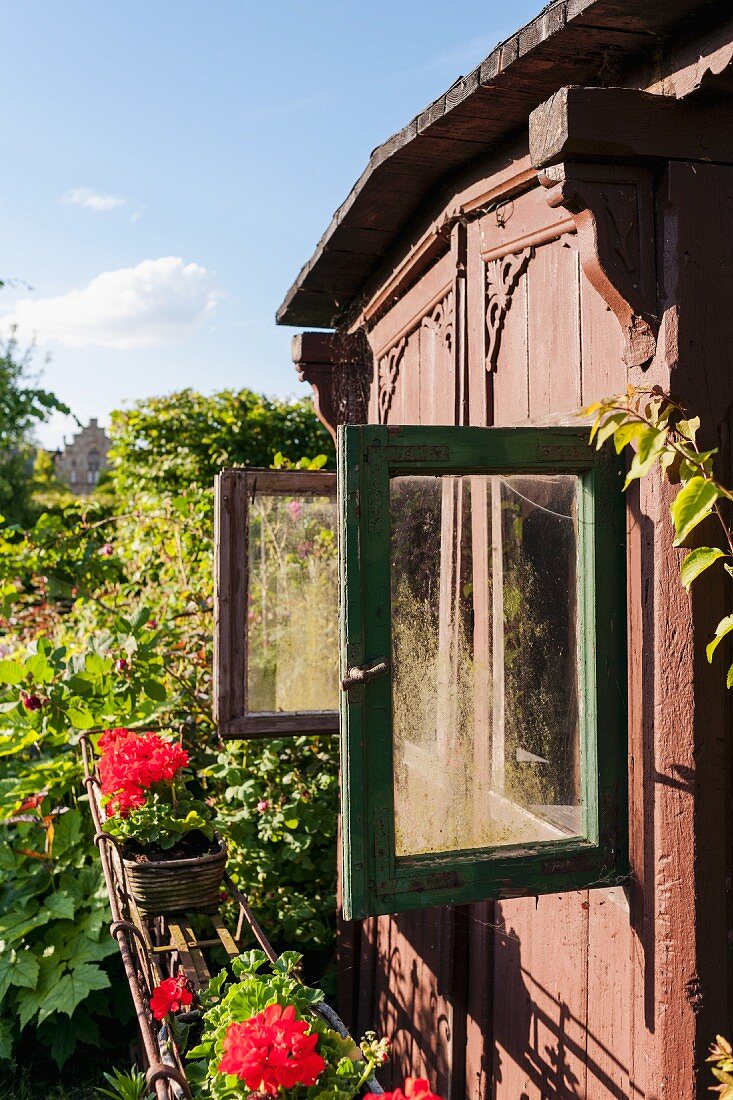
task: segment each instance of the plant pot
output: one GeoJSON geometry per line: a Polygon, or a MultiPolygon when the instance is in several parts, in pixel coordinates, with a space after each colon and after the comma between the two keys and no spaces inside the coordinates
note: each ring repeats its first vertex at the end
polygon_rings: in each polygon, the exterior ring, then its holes
{"type": "Polygon", "coordinates": [[[224,873],[227,855],[225,844],[217,837],[219,847],[217,851],[198,856],[164,861],[139,862],[122,857],[128,889],[142,916],[188,911],[213,912],[219,907],[219,894],[224,873]]]}

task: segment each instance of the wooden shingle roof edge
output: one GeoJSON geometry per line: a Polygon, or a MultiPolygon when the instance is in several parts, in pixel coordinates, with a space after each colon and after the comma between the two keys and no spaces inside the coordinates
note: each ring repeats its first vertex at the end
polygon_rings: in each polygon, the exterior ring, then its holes
{"type": "Polygon", "coordinates": [[[608,83],[629,58],[655,49],[675,25],[704,9],[719,6],[715,0],[566,0],[553,0],[538,16],[497,47],[471,73],[461,78],[406,126],[373,151],[366,168],[337,212],[275,314],[279,324],[320,328],[337,328],[369,277],[373,275],[416,210],[451,175],[492,151],[500,142],[527,124],[528,114],[564,84],[608,83]]]}

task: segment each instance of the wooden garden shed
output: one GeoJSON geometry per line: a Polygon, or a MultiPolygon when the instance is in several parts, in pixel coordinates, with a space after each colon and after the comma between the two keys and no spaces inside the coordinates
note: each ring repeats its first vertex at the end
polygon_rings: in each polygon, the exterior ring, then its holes
{"type": "Polygon", "coordinates": [[[721,448],[722,475],[731,476],[730,419],[733,394],[733,14],[729,0],[556,0],[376,151],[285,298],[277,321],[307,329],[294,338],[294,360],[327,426],[368,424],[342,436],[343,521],[357,530],[341,561],[347,598],[342,676],[357,681],[345,702],[344,890],[350,919],[340,923],[341,1012],[356,1034],[370,1026],[394,1039],[392,1079],[424,1074],[447,1100],[547,1100],[557,1098],[682,1100],[707,1094],[706,1046],[731,1023],[731,705],[719,667],[708,667],[703,646],[731,602],[720,581],[702,581],[692,599],[680,586],[668,507],[674,490],[652,475],[621,498],[619,477],[596,474],[575,414],[585,404],[636,385],[669,388],[700,415],[707,443],[721,448]],[[505,806],[504,834],[486,835],[480,807],[505,806]],[[384,611],[393,615],[392,654],[379,651],[384,611]],[[522,862],[526,836],[547,844],[543,857],[522,862]],[[471,708],[471,744],[458,745],[464,703],[471,708]],[[380,737],[391,721],[395,756],[385,766],[380,737]],[[471,861],[494,844],[506,845],[497,863],[494,848],[479,873],[471,861]],[[409,614],[399,578],[415,578],[409,614]],[[420,722],[431,722],[431,742],[412,735],[420,722]],[[382,559],[391,555],[392,579],[383,584],[382,559]],[[392,660],[394,667],[391,705],[384,670],[392,660]],[[418,608],[431,604],[435,635],[418,608]],[[472,668],[467,679],[460,668],[466,646],[472,668]],[[466,821],[451,820],[469,799],[466,821]]]}

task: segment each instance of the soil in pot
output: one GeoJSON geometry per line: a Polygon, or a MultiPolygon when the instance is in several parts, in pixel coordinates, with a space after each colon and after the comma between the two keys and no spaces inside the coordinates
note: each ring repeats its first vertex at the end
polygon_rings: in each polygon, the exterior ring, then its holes
{"type": "Polygon", "coordinates": [[[165,849],[156,844],[142,845],[136,840],[127,840],[122,848],[122,854],[125,859],[139,864],[165,862],[198,857],[216,853],[220,851],[220,841],[216,838],[211,840],[198,830],[193,830],[182,837],[173,847],[165,849]]]}

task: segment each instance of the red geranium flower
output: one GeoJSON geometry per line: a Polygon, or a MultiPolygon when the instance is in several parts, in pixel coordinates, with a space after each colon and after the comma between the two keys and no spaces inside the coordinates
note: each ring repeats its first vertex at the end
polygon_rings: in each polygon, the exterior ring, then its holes
{"type": "Polygon", "coordinates": [[[130,737],[136,736],[133,732],[125,728],[115,728],[105,730],[98,739],[98,748],[100,753],[104,753],[118,746],[119,743],[130,737]]]}
{"type": "Polygon", "coordinates": [[[315,1051],[318,1040],[317,1032],[309,1033],[309,1023],[297,1017],[296,1006],[273,1004],[244,1023],[233,1023],[228,1027],[224,1041],[224,1055],[218,1067],[220,1073],[233,1075],[244,1081],[250,1090],[264,1092],[272,1096],[277,1095],[279,1088],[291,1088],[298,1084],[313,1085],[325,1067],[325,1059],[315,1051]]]}
{"type": "Polygon", "coordinates": [[[125,729],[107,730],[99,740],[100,753],[99,771],[102,792],[107,798],[107,817],[117,813],[126,816],[130,809],[144,804],[146,792],[153,784],[172,781],[177,772],[188,765],[188,753],[177,743],[170,742],[154,733],[137,734],[125,729]]]}
{"type": "Polygon", "coordinates": [[[169,978],[164,980],[156,986],[150,999],[150,1006],[155,1020],[162,1021],[169,1012],[176,1012],[183,1006],[192,1005],[193,995],[186,976],[182,973],[173,978],[169,978]]]}
{"type": "Polygon", "coordinates": [[[404,1092],[399,1088],[381,1095],[371,1093],[365,1094],[364,1100],[443,1100],[432,1092],[427,1079],[407,1077],[405,1081],[404,1092]]]}

